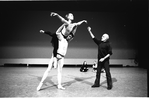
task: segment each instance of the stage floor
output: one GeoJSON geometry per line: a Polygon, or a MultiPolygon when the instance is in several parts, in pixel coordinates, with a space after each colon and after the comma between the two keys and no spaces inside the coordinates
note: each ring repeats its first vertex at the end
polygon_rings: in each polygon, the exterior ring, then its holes
{"type": "Polygon", "coordinates": [[[16,97],[21,97],[19,98],[26,97],[77,97],[147,97],[147,69],[145,69],[134,67],[111,67],[111,72],[113,83],[113,89],[111,90],[107,90],[107,85],[105,75],[106,74],[102,73],[101,78],[101,86],[98,88],[91,88],[94,82],[96,73],[92,72],[92,68],[90,67],[88,72],[81,72],[79,71],[80,67],[64,67],[63,69],[62,84],[66,89],[65,90],[61,90],[57,89],[56,84],[57,86],[57,69],[52,69],[43,85],[41,90],[40,91],[36,91],[36,87],[37,87],[42,77],[44,72],[47,68],[48,67],[0,67],[0,96],[1,98],[16,97]]]}

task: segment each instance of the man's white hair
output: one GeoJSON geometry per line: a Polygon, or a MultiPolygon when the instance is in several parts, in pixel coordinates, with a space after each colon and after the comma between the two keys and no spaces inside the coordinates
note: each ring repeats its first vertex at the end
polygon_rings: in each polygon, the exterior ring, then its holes
{"type": "Polygon", "coordinates": [[[102,34],[108,39],[109,39],[109,35],[106,33],[102,34]]]}

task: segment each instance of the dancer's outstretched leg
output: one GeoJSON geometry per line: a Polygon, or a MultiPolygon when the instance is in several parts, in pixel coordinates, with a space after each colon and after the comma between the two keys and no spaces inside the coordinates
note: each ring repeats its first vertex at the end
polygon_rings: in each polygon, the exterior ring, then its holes
{"type": "Polygon", "coordinates": [[[52,56],[48,65],[48,67],[46,71],[45,71],[41,81],[38,86],[37,89],[38,92],[41,88],[45,79],[47,78],[48,74],[52,67],[53,60],[53,56],[52,56]]]}
{"type": "Polygon", "coordinates": [[[66,88],[62,87],[61,83],[62,77],[62,70],[64,62],[64,57],[63,57],[59,59],[58,60],[58,76],[57,74],[58,82],[58,87],[57,85],[58,89],[60,89],[64,90],[66,88]]]}

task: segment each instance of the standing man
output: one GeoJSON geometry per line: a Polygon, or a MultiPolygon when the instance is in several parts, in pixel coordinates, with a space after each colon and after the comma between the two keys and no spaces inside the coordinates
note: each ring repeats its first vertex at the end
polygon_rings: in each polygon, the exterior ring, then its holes
{"type": "Polygon", "coordinates": [[[98,64],[97,68],[96,77],[94,84],[93,86],[92,84],[92,88],[99,87],[100,87],[100,77],[102,68],[104,67],[105,69],[107,81],[107,89],[110,90],[112,89],[112,82],[110,70],[109,65],[109,61],[110,57],[112,54],[112,49],[110,45],[109,39],[109,35],[107,34],[103,34],[101,38],[101,40],[96,39],[92,32],[91,31],[91,27],[88,27],[88,30],[93,40],[98,46],[98,64]]]}

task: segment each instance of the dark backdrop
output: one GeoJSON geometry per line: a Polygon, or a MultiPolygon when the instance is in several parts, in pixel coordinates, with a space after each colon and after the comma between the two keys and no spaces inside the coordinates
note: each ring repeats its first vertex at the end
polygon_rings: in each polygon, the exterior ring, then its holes
{"type": "Polygon", "coordinates": [[[52,37],[39,33],[39,29],[47,30],[53,32],[55,32],[62,23],[57,17],[50,17],[50,12],[56,12],[62,16],[65,17],[66,14],[70,12],[74,14],[74,19],[75,17],[74,23],[85,19],[88,21],[88,25],[84,23],[78,27],[75,37],[69,44],[68,52],[66,56],[68,58],[96,58],[97,54],[97,47],[94,43],[89,34],[87,30],[87,26],[92,26],[92,31],[95,36],[100,39],[103,33],[107,33],[110,35],[110,39],[113,50],[112,58],[119,59],[125,59],[134,58],[138,55],[140,38],[142,37],[141,35],[146,29],[146,15],[145,17],[146,11],[146,4],[142,1],[129,0],[123,1],[116,0],[110,1],[83,1],[61,2],[3,2],[0,4],[2,8],[0,14],[1,19],[0,46],[1,47],[0,58],[46,58],[51,56],[52,51],[52,47],[50,41],[52,37]]]}

